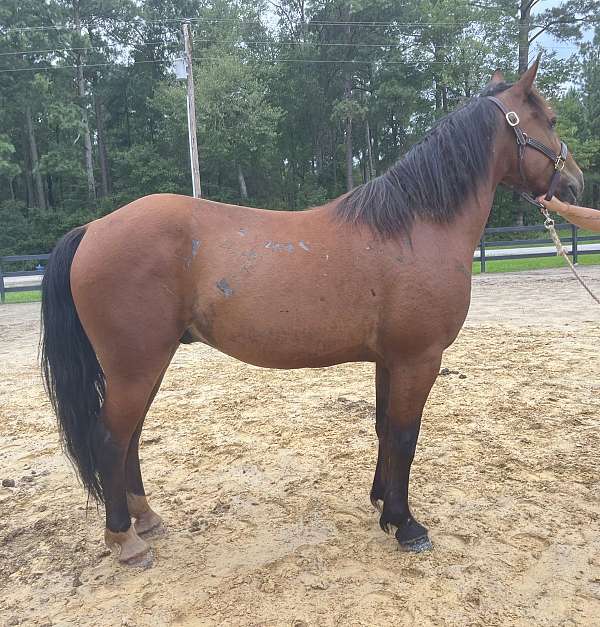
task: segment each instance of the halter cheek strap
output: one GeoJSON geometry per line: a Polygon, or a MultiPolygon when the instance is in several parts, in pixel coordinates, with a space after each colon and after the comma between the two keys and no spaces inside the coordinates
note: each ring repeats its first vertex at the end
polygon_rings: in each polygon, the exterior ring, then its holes
{"type": "MultiPolygon", "coordinates": [[[[497,98],[492,96],[487,96],[502,112],[508,124],[513,130],[515,134],[517,143],[519,170],[522,181],[526,186],[526,182],[523,170],[523,162],[525,150],[528,146],[537,150],[554,162],[554,170],[545,199],[550,200],[554,195],[559,183],[562,170],[563,170],[568,154],[568,149],[566,144],[562,141],[559,155],[541,142],[528,136],[520,127],[520,120],[517,113],[509,110],[503,102],[497,98]]],[[[521,192],[521,196],[529,202],[539,207],[544,207],[530,194],[521,192]]]]}

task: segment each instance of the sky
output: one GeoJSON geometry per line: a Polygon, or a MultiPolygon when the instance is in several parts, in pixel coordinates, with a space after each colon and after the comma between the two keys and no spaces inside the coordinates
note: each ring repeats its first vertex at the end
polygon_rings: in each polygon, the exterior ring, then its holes
{"type": "MultiPolygon", "coordinates": [[[[540,46],[546,49],[551,49],[556,50],[557,54],[560,58],[564,58],[568,57],[577,51],[577,45],[563,41],[557,41],[551,34],[543,33],[535,43],[538,44],[532,51],[532,59],[537,53],[540,46]]],[[[544,11],[549,8],[560,6],[564,2],[561,0],[541,0],[532,10],[533,15],[544,11]]],[[[593,28],[588,28],[584,34],[584,39],[590,42],[593,38],[593,28]]]]}

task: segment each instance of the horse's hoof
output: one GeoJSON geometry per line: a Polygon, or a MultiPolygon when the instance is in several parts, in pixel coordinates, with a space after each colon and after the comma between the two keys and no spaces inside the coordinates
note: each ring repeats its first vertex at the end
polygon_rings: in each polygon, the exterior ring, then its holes
{"type": "Polygon", "coordinates": [[[147,552],[130,558],[126,560],[119,558],[119,562],[124,565],[138,568],[147,569],[152,567],[154,560],[152,549],[148,548],[147,552]]]}
{"type": "Polygon", "coordinates": [[[138,517],[134,524],[136,532],[140,535],[147,535],[160,530],[163,526],[163,519],[157,514],[153,510],[149,509],[138,517]]]}
{"type": "Polygon", "coordinates": [[[428,536],[428,532],[426,528],[411,517],[401,526],[396,529],[395,536],[399,544],[400,549],[404,551],[417,553],[428,550],[432,550],[433,546],[428,536]]]}
{"type": "Polygon", "coordinates": [[[108,548],[117,552],[119,562],[124,564],[148,566],[148,557],[151,565],[152,561],[152,556],[150,552],[150,546],[138,536],[132,524],[126,532],[114,532],[108,529],[105,530],[105,542],[108,548]]]}
{"type": "Polygon", "coordinates": [[[129,511],[135,520],[135,529],[138,534],[147,534],[158,529],[163,523],[162,518],[151,509],[145,495],[136,495],[127,491],[127,502],[129,511]]]}
{"type": "Polygon", "coordinates": [[[420,553],[420,552],[433,550],[433,546],[427,534],[426,536],[409,541],[402,541],[398,540],[399,549],[406,552],[420,553]]]}

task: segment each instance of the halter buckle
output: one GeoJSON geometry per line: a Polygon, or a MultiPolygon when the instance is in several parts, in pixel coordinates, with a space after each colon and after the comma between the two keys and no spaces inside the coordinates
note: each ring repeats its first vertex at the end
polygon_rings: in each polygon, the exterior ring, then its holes
{"type": "Polygon", "coordinates": [[[565,160],[562,156],[558,156],[555,162],[554,167],[556,171],[560,172],[564,169],[565,165],[565,160]]]}
{"type": "Polygon", "coordinates": [[[505,115],[507,122],[511,127],[515,127],[519,125],[520,121],[519,117],[516,112],[512,111],[508,111],[505,115]]]}

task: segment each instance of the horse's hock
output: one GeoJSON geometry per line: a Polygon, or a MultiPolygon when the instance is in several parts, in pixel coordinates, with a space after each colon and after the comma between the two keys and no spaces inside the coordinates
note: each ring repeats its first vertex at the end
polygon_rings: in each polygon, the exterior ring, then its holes
{"type": "MultiPolygon", "coordinates": [[[[151,500],[167,523],[165,533],[152,538],[154,566],[146,570],[117,567],[101,542],[102,516],[92,507],[86,512],[84,495],[58,445],[55,424],[35,370],[39,305],[13,305],[0,308],[0,431],[1,479],[13,487],[0,487],[0,579],[5,583],[0,599],[0,616],[27,624],[245,625],[252,624],[432,624],[442,618],[453,624],[596,624],[600,609],[600,557],[597,455],[599,448],[598,352],[600,336],[595,305],[566,270],[475,278],[471,313],[463,331],[444,359],[445,376],[439,376],[427,405],[413,471],[413,510],[430,529],[435,551],[414,556],[393,550],[393,539],[380,533],[368,496],[377,451],[374,430],[373,366],[349,364],[321,370],[275,371],[250,367],[200,345],[180,347],[149,416],[141,444],[151,500]]],[[[581,269],[592,288],[600,286],[600,268],[581,269]]]]}

